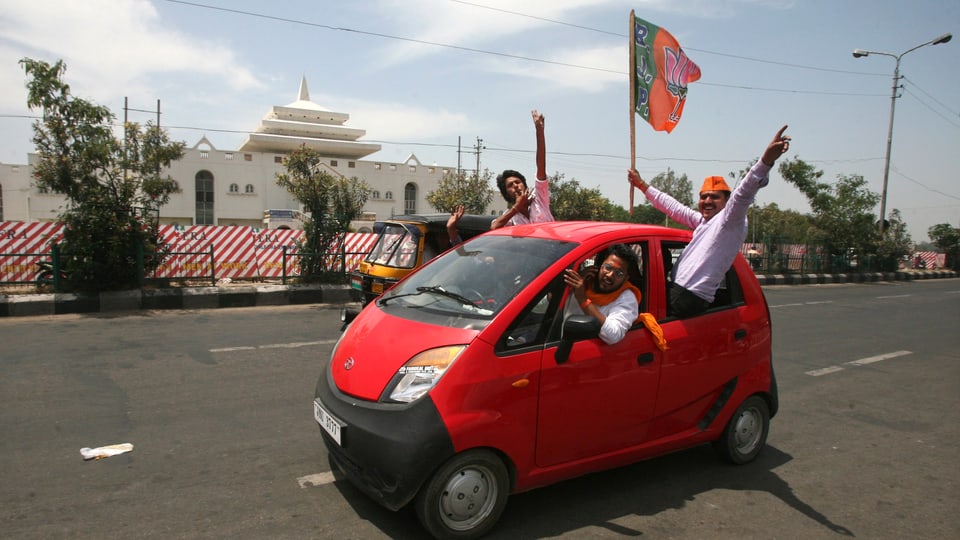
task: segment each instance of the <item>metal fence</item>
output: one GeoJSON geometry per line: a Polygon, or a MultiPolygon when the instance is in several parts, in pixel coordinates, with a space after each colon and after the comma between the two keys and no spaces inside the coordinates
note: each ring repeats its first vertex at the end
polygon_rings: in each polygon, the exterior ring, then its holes
{"type": "MultiPolygon", "coordinates": [[[[65,292],[70,277],[66,274],[66,266],[57,244],[53,244],[48,253],[0,253],[0,258],[16,259],[25,271],[20,275],[27,275],[32,279],[8,280],[0,279],[0,285],[7,289],[22,292],[37,290],[44,292],[65,292]]],[[[191,285],[203,285],[216,286],[222,277],[217,273],[217,261],[212,244],[207,250],[195,252],[169,252],[164,255],[164,262],[181,258],[193,261],[193,266],[202,265],[210,272],[200,277],[191,269],[178,272],[167,269],[161,277],[159,268],[149,273],[144,267],[144,258],[140,252],[136,258],[138,269],[137,275],[142,276],[140,286],[151,285],[161,287],[191,285]]],[[[306,281],[346,282],[349,269],[347,263],[349,257],[366,255],[366,251],[349,251],[342,244],[338,250],[322,253],[327,268],[332,270],[317,276],[301,276],[299,259],[310,254],[282,247],[281,275],[277,278],[283,285],[294,279],[306,281]]],[[[265,279],[256,278],[248,281],[262,281],[265,279]]]]}

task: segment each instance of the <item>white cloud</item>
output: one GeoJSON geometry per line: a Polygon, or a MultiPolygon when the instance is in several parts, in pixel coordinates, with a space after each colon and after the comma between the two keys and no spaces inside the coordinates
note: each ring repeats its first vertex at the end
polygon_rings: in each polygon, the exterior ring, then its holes
{"type": "MultiPolygon", "coordinates": [[[[338,109],[349,111],[350,119],[346,125],[352,127],[366,130],[367,136],[363,139],[371,139],[394,141],[421,141],[435,137],[456,136],[469,119],[465,114],[444,110],[403,104],[344,100],[338,97],[338,109]]],[[[321,97],[312,101],[318,102],[329,98],[321,97]]]]}
{"type": "MultiPolygon", "coordinates": [[[[17,60],[26,56],[53,62],[62,58],[68,67],[66,78],[76,95],[101,103],[126,95],[151,94],[149,78],[157,75],[182,74],[205,75],[218,78],[229,88],[239,90],[259,87],[261,82],[247,69],[239,66],[235,55],[227,44],[196,38],[168,29],[152,3],[146,0],[90,0],[82,2],[0,0],[0,10],[4,15],[0,22],[0,32],[7,44],[0,52],[0,71],[6,80],[26,80],[17,60]]],[[[22,108],[25,93],[4,91],[0,96],[0,107],[16,110],[22,108]]]]}

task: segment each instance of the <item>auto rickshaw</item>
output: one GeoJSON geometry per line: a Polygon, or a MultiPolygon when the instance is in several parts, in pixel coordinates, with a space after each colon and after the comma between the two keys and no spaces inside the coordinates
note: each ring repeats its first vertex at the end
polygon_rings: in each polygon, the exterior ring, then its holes
{"type": "MultiPolygon", "coordinates": [[[[450,247],[446,226],[450,215],[445,213],[396,216],[387,220],[374,222],[374,233],[378,235],[378,239],[356,271],[350,273],[350,283],[354,299],[364,306],[411,272],[450,247]]],[[[458,228],[459,235],[464,241],[489,230],[494,216],[465,214],[460,221],[458,228]]]]}

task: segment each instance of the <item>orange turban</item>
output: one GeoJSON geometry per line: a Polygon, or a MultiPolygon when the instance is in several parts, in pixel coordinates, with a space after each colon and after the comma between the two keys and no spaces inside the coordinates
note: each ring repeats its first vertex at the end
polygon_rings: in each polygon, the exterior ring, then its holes
{"type": "Polygon", "coordinates": [[[710,176],[705,179],[700,191],[700,193],[708,191],[725,191],[730,192],[731,190],[722,176],[710,176]]]}

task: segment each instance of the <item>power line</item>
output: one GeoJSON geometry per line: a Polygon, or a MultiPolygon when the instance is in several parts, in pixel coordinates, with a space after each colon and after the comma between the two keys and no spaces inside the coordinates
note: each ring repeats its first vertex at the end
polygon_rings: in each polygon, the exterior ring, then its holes
{"type": "MultiPolygon", "coordinates": [[[[721,159],[666,156],[659,157],[638,155],[638,159],[650,162],[661,162],[665,161],[699,163],[742,163],[748,160],[738,159],[721,159]]],[[[629,161],[629,156],[625,155],[585,152],[548,151],[548,155],[558,157],[591,158],[608,159],[622,161],[629,161]]],[[[399,146],[415,146],[435,148],[457,148],[457,144],[431,143],[408,141],[397,141],[374,139],[364,139],[365,142],[399,146]]],[[[163,128],[169,130],[183,130],[235,134],[249,134],[250,130],[240,130],[178,125],[168,125],[163,128]]],[[[828,160],[803,160],[812,164],[824,164],[857,163],[884,159],[881,157],[870,157],[828,160]]],[[[523,154],[533,154],[534,150],[510,148],[484,145],[482,149],[493,152],[523,154]]],[[[18,118],[40,120],[41,116],[0,114],[0,118],[18,118]]],[[[120,127],[119,123],[111,123],[111,127],[120,127]]]]}
{"type": "Polygon", "coordinates": [[[956,116],[960,116],[960,113],[953,110],[948,106],[941,102],[924,90],[914,81],[905,76],[902,76],[903,79],[911,82],[914,88],[918,90],[942,107],[947,110],[950,114],[956,116]]]}
{"type": "Polygon", "coordinates": [[[895,167],[890,168],[897,174],[903,178],[927,190],[955,200],[960,200],[960,197],[948,194],[928,186],[904,174],[895,167]]]}
{"type": "Polygon", "coordinates": [[[939,116],[954,127],[960,128],[960,124],[955,123],[949,118],[945,116],[939,111],[938,111],[926,103],[915,94],[908,89],[904,88],[904,92],[910,95],[915,99],[922,105],[938,116],[939,116]]]}
{"type": "MultiPolygon", "coordinates": [[[[837,73],[847,75],[889,76],[885,73],[865,72],[855,72],[847,70],[810,66],[756,58],[688,47],[684,47],[685,50],[749,61],[802,69],[837,73]]],[[[513,15],[589,31],[624,38],[628,38],[627,34],[599,29],[567,22],[494,7],[462,0],[449,0],[452,2],[513,15]]]]}
{"type": "MultiPolygon", "coordinates": [[[[181,0],[166,0],[167,2],[277,21],[325,29],[359,34],[451,49],[539,63],[623,75],[627,76],[630,72],[550,60],[437,42],[335,26],[298,20],[248,11],[209,5],[181,0]]],[[[746,90],[800,94],[825,95],[856,97],[882,97],[882,94],[847,93],[755,87],[704,82],[702,80],[697,84],[746,90]]],[[[578,26],[552,20],[465,2],[459,2],[484,8],[569,26],[578,26]]],[[[825,71],[834,71],[846,74],[853,73],[848,71],[780,63],[786,66],[805,69],[815,69],[825,71]]],[[[770,63],[776,62],[744,57],[738,57],[742,59],[770,63]]],[[[726,54],[703,51],[712,54],[731,56],[726,54]]],[[[608,33],[586,27],[581,28],[608,33]]],[[[626,34],[613,34],[625,38],[626,34]]],[[[866,75],[877,75],[873,73],[860,73],[866,75]]]]}
{"type": "Polygon", "coordinates": [[[476,53],[492,55],[507,58],[588,70],[622,74],[626,74],[626,72],[597,67],[580,65],[505,53],[443,43],[429,41],[343,27],[339,27],[276,16],[228,8],[213,6],[181,0],[165,0],[168,2],[243,15],[336,31],[340,31],[408,42],[476,53]]]}

